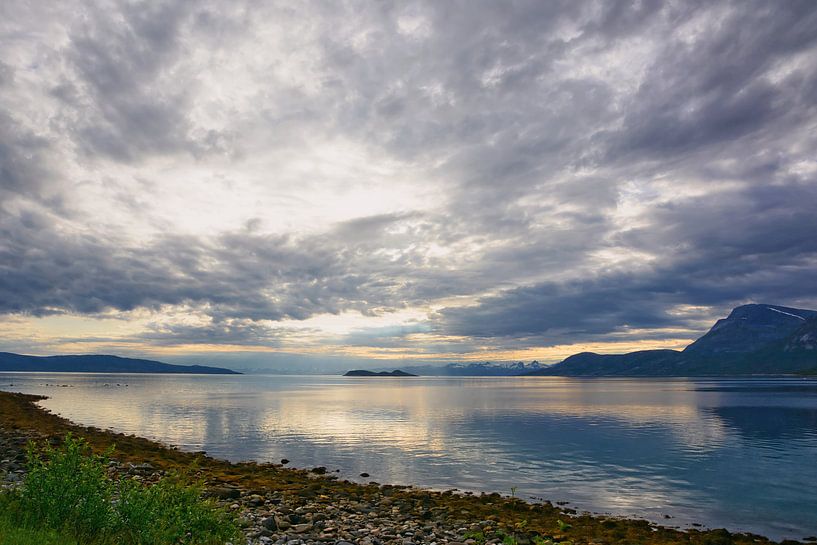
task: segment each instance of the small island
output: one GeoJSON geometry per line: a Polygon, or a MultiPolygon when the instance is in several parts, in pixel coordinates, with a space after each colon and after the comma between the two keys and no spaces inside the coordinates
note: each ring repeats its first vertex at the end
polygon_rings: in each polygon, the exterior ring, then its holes
{"type": "Polygon", "coordinates": [[[390,372],[385,371],[379,372],[364,370],[350,370],[342,376],[353,377],[417,377],[418,375],[405,372],[401,370],[394,370],[390,372]]]}

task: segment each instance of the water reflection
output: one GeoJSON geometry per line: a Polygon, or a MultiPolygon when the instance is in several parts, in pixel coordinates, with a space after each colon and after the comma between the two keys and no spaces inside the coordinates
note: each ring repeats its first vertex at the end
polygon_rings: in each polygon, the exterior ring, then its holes
{"type": "Polygon", "coordinates": [[[757,445],[778,449],[785,450],[787,442],[817,437],[817,408],[782,406],[723,406],[708,409],[730,428],[738,432],[745,439],[757,445]]]}
{"type": "Polygon", "coordinates": [[[274,461],[284,457],[303,467],[324,465],[352,478],[364,471],[379,481],[476,490],[508,492],[514,486],[521,494],[574,502],[580,509],[637,515],[661,521],[666,512],[679,524],[698,522],[796,539],[817,532],[817,507],[811,498],[817,475],[817,381],[768,380],[718,381],[661,380],[482,379],[423,378],[407,380],[328,377],[211,377],[0,374],[0,388],[51,395],[45,406],[76,421],[149,437],[233,460],[274,461]]]}

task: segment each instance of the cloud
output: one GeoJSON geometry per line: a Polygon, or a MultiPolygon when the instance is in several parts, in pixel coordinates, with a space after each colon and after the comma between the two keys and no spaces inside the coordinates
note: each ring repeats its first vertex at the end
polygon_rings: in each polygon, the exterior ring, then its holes
{"type": "Polygon", "coordinates": [[[181,324],[176,323],[166,324],[153,323],[148,327],[147,331],[136,336],[135,340],[154,346],[198,345],[202,344],[213,345],[239,346],[243,345],[254,346],[276,347],[280,345],[280,333],[274,329],[252,320],[231,319],[220,323],[213,322],[201,325],[181,324]]]}
{"type": "Polygon", "coordinates": [[[817,304],[814,295],[817,285],[813,272],[817,259],[817,244],[811,234],[817,227],[815,216],[804,203],[817,202],[817,187],[813,184],[777,186],[770,184],[746,186],[719,194],[717,199],[696,197],[654,208],[646,217],[648,224],[622,232],[617,238],[619,246],[661,257],[639,270],[611,271],[591,278],[562,282],[548,282],[507,290],[498,295],[481,299],[476,306],[443,309],[440,314],[441,330],[447,334],[481,337],[536,337],[530,342],[542,345],[563,343],[567,340],[599,339],[629,329],[694,328],[702,316],[679,316],[678,307],[693,305],[713,308],[710,320],[726,313],[730,307],[750,301],[772,302],[782,300],[814,308],[817,304]]]}
{"type": "Polygon", "coordinates": [[[699,153],[713,157],[739,143],[760,149],[776,143],[763,135],[782,133],[798,126],[797,113],[812,106],[814,97],[803,93],[809,90],[803,83],[817,67],[813,55],[801,55],[813,48],[817,38],[811,29],[817,20],[814,6],[803,2],[794,2],[782,7],[760,2],[748,10],[745,5],[725,4],[713,7],[719,17],[708,17],[704,11],[688,19],[685,39],[668,41],[660,51],[649,69],[644,82],[632,97],[621,128],[608,135],[612,142],[608,156],[630,161],[644,158],[677,160],[681,156],[699,153]]]}
{"type": "Polygon", "coordinates": [[[305,3],[298,6],[204,1],[139,5],[118,2],[8,5],[0,16],[0,313],[37,319],[47,316],[151,315],[134,342],[164,346],[184,343],[280,347],[299,334],[292,324],[351,313],[370,322],[348,326],[346,333],[308,328],[313,342],[388,349],[424,342],[417,350],[464,351],[486,346],[519,348],[622,339],[668,339],[680,334],[691,336],[732,305],[753,300],[815,307],[815,226],[817,69],[817,9],[813,2],[620,3],[518,2],[510,8],[490,2],[305,3]],[[403,312],[412,320],[385,326],[377,320],[403,312]],[[183,320],[179,309],[190,309],[196,320],[183,320]]]}

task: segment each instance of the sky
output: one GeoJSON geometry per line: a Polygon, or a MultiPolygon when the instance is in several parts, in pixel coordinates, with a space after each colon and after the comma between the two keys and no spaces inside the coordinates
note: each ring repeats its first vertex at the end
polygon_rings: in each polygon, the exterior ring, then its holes
{"type": "Polygon", "coordinates": [[[0,3],[0,350],[32,354],[109,353],[176,361],[293,369],[513,360],[554,362],[584,350],[609,353],[648,348],[682,348],[735,306],[749,301],[817,309],[817,1],[563,1],[285,2],[21,2],[0,3]]]}

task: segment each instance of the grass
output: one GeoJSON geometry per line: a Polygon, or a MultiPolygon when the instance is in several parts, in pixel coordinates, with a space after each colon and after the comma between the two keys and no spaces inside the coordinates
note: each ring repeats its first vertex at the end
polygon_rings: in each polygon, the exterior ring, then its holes
{"type": "Polygon", "coordinates": [[[69,434],[58,449],[48,444],[41,448],[29,445],[27,456],[27,475],[20,489],[2,494],[0,502],[4,516],[3,538],[10,544],[29,540],[33,543],[76,543],[99,545],[221,545],[240,536],[235,518],[208,500],[202,500],[202,488],[180,476],[165,477],[149,487],[130,479],[115,481],[106,474],[107,456],[93,453],[87,442],[69,434]]]}
{"type": "Polygon", "coordinates": [[[50,529],[38,529],[21,526],[19,522],[15,520],[12,514],[7,511],[6,506],[0,503],[0,545],[80,545],[78,541],[66,535],[50,529]]]}
{"type": "Polygon", "coordinates": [[[486,537],[483,531],[471,531],[463,534],[463,540],[473,539],[478,545],[483,545],[486,541],[486,537]]]}

